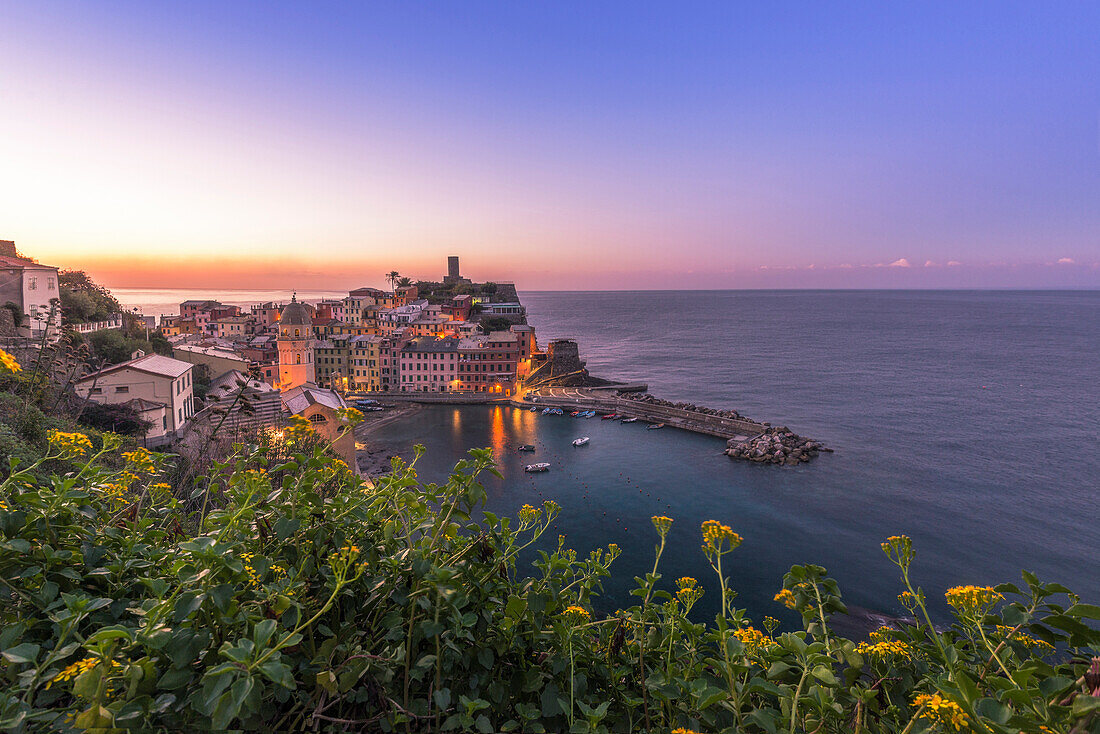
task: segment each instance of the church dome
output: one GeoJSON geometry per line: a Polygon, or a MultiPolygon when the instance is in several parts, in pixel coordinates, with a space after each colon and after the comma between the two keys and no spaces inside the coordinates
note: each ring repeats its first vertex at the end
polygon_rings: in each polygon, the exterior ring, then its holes
{"type": "Polygon", "coordinates": [[[286,326],[311,326],[311,319],[307,310],[304,305],[296,301],[296,295],[290,303],[283,309],[280,320],[281,325],[286,326]]]}

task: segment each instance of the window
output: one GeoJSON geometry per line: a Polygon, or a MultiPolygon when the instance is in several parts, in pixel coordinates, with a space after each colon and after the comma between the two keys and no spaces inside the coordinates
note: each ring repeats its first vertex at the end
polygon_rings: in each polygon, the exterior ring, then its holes
{"type": "Polygon", "coordinates": [[[37,277],[30,277],[28,281],[28,290],[37,290],[37,277]]]}
{"type": "Polygon", "coordinates": [[[90,394],[97,395],[102,393],[102,388],[98,387],[90,389],[90,394]]]}
{"type": "Polygon", "coordinates": [[[323,414],[317,413],[319,414],[314,414],[309,417],[310,422],[315,423],[323,423],[327,421],[327,418],[323,414]]]}
{"type": "Polygon", "coordinates": [[[129,387],[127,386],[117,386],[116,389],[116,393],[128,393],[129,391],[129,387]]]}
{"type": "Polygon", "coordinates": [[[49,277],[47,282],[47,286],[48,290],[54,290],[56,286],[56,282],[54,277],[49,277]]]}

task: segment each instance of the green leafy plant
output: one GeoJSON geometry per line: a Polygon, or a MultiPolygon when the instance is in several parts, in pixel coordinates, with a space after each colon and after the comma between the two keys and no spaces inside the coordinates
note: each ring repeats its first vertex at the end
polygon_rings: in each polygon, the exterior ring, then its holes
{"type": "Polygon", "coordinates": [[[771,617],[755,623],[737,605],[725,559],[747,540],[719,521],[701,526],[702,554],[715,574],[713,585],[687,576],[665,585],[659,568],[672,518],[654,517],[657,542],[652,572],[636,579],[635,606],[605,616],[594,612],[592,601],[621,551],[614,544],[581,557],[561,538],[545,538],[560,509],[553,501],[520,507],[513,518],[482,511],[481,474],[495,471],[489,450],[472,450],[442,485],[420,481],[414,461],[394,460],[389,474],[373,484],[360,479],[315,441],[288,429],[286,438],[241,447],[182,495],[165,483],[170,458],[140,449],[124,452],[109,434],[99,447],[78,433],[53,432],[46,452],[31,466],[13,462],[0,488],[0,654],[4,659],[0,728],[7,730],[197,730],[697,732],[1095,732],[1100,709],[1099,608],[1025,572],[1023,586],[957,587],[945,595],[956,616],[948,628],[933,627],[923,591],[908,582],[915,551],[905,536],[890,537],[882,547],[900,569],[902,601],[915,611],[916,623],[880,629],[861,643],[841,638],[830,628],[831,615],[845,610],[839,588],[820,566],[796,566],[786,575],[776,599],[802,615],[802,629],[782,632],[771,617]],[[703,591],[719,596],[719,611],[710,623],[691,616],[703,591]],[[533,566],[520,568],[519,557],[534,552],[533,566]],[[52,464],[66,470],[44,476],[52,464]]]}

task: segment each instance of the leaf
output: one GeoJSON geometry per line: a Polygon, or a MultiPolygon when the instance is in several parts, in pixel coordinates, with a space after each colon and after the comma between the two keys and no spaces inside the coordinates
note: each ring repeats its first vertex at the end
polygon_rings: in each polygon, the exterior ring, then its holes
{"type": "Polygon", "coordinates": [[[123,627],[119,626],[103,627],[98,630],[87,638],[85,644],[92,644],[98,642],[114,639],[124,638],[128,641],[132,641],[132,635],[130,631],[123,627]]]}
{"type": "Polygon", "coordinates": [[[40,645],[29,643],[21,643],[0,653],[5,659],[12,663],[34,663],[40,649],[40,645]]]}
{"type": "Polygon", "coordinates": [[[981,698],[975,705],[975,710],[981,715],[993,721],[998,724],[1004,725],[1008,721],[1012,714],[1011,709],[992,698],[981,698]]]}
{"type": "Polygon", "coordinates": [[[831,686],[835,686],[839,684],[833,672],[828,666],[821,665],[814,668],[812,672],[813,677],[822,683],[831,686]]]}
{"type": "Polygon", "coordinates": [[[1065,614],[1072,617],[1084,617],[1092,619],[1100,620],[1100,606],[1090,604],[1076,603],[1067,610],[1065,614]]]}
{"type": "Polygon", "coordinates": [[[252,637],[257,649],[261,649],[265,648],[272,635],[275,631],[277,622],[273,619],[264,619],[255,625],[252,637]]]}
{"type": "Polygon", "coordinates": [[[274,661],[270,660],[259,666],[259,670],[269,679],[273,682],[286,688],[293,690],[296,686],[290,667],[280,661],[274,661]]]}
{"type": "Polygon", "coordinates": [[[729,693],[725,690],[714,687],[709,687],[703,691],[698,700],[697,707],[701,710],[709,707],[729,697],[729,693]]]}

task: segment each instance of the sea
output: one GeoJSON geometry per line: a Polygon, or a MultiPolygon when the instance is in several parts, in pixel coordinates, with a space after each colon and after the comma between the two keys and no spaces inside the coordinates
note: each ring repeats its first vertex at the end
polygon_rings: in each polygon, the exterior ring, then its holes
{"type": "MultiPolygon", "coordinates": [[[[820,564],[839,582],[845,601],[862,615],[903,615],[897,596],[905,587],[879,545],[889,535],[908,534],[917,548],[912,580],[930,597],[935,616],[946,619],[943,590],[957,584],[1021,583],[1021,569],[1067,586],[1094,604],[1100,600],[1100,291],[618,291],[610,292],[520,292],[541,344],[562,336],[575,339],[592,375],[646,384],[657,397],[728,409],[821,441],[836,451],[796,467],[763,466],[728,459],[722,440],[672,429],[649,431],[639,424],[545,416],[507,407],[428,407],[388,426],[370,440],[407,459],[418,442],[428,449],[416,468],[424,481],[441,481],[470,447],[492,447],[504,478],[484,477],[488,510],[500,514],[552,498],[564,509],[539,546],[551,551],[560,533],[581,557],[613,541],[623,548],[593,605],[607,612],[632,603],[635,578],[651,570],[657,537],[648,518],[659,513],[675,519],[659,569],[666,589],[681,575],[697,577],[710,593],[699,606],[704,614],[715,610],[716,579],[701,552],[700,522],[712,518],[729,525],[745,539],[724,565],[738,601],[756,620],[767,614],[794,622],[773,597],[792,564],[820,564]],[[521,466],[537,460],[553,464],[546,474],[525,474],[521,466]],[[572,447],[571,440],[586,434],[592,439],[585,447],[572,447]],[[534,455],[515,451],[523,443],[537,446],[534,455]]],[[[127,306],[146,307],[121,289],[114,291],[127,306]]],[[[254,300],[286,300],[287,294],[273,292],[254,300]]]]}

